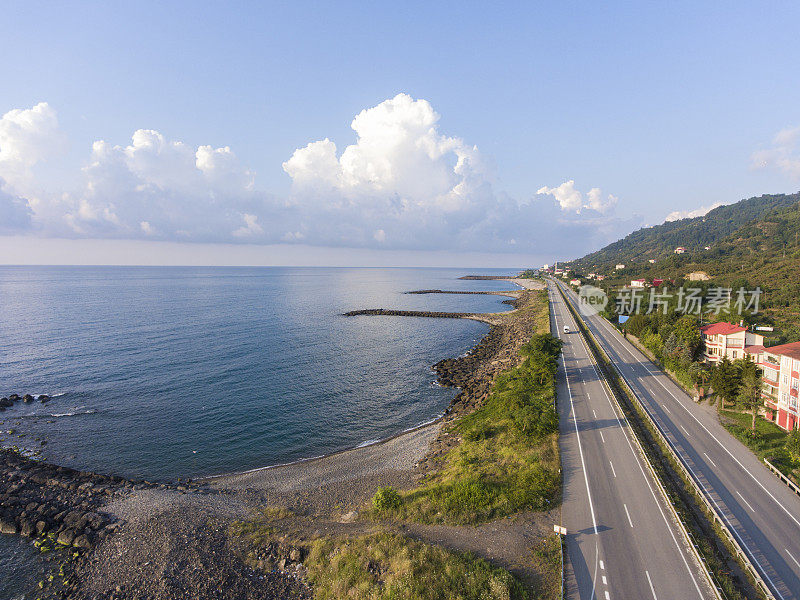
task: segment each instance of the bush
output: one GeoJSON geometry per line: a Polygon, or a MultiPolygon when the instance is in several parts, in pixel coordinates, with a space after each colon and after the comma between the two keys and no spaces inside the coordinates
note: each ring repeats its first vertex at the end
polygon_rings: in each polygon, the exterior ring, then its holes
{"type": "Polygon", "coordinates": [[[392,487],[382,487],[374,494],[372,501],[374,508],[379,511],[383,511],[396,510],[400,508],[402,504],[402,500],[397,490],[392,487]]]}

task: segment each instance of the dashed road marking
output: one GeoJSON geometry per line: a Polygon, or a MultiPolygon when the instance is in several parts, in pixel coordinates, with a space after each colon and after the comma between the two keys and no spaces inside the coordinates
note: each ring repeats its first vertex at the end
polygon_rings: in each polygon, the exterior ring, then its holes
{"type": "Polygon", "coordinates": [[[635,527],[634,526],[632,522],[631,517],[628,510],[627,505],[623,503],[624,508],[629,522],[631,528],[635,527]]]}
{"type": "Polygon", "coordinates": [[[617,477],[614,468],[613,464],[610,460],[609,463],[611,467],[612,473],[615,478],[617,477]]]}

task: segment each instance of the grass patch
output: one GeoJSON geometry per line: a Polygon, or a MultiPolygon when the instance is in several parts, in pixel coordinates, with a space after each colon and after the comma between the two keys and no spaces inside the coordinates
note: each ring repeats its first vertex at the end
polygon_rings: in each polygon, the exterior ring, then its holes
{"type": "Polygon", "coordinates": [[[561,344],[557,338],[543,333],[534,335],[520,350],[523,360],[520,365],[503,373],[497,378],[493,391],[480,408],[458,420],[452,432],[460,436],[460,444],[445,455],[441,469],[418,488],[402,493],[400,506],[380,510],[380,517],[390,516],[430,523],[469,524],[509,515],[527,509],[540,510],[552,507],[560,500],[561,483],[558,444],[558,417],[554,407],[557,360],[561,344]]]}
{"type": "Polygon", "coordinates": [[[306,563],[309,581],[313,587],[315,598],[321,600],[348,598],[356,600],[456,600],[514,600],[528,597],[522,585],[507,571],[469,554],[455,553],[392,533],[381,533],[348,540],[325,538],[314,541],[306,563]]]}
{"type": "Polygon", "coordinates": [[[721,423],[730,433],[751,450],[760,459],[767,459],[785,475],[800,486],[800,461],[794,459],[786,450],[786,444],[789,438],[789,434],[774,423],[758,416],[756,420],[756,432],[754,437],[751,430],[752,414],[726,409],[719,409],[721,423]]]}

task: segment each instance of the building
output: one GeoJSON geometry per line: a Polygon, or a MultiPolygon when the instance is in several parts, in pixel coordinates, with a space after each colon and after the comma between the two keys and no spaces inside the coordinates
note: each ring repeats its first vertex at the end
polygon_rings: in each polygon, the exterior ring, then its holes
{"type": "Polygon", "coordinates": [[[568,283],[573,286],[580,286],[581,284],[581,280],[579,279],[573,279],[568,283]]]}
{"type": "Polygon", "coordinates": [[[706,272],[700,271],[692,272],[686,275],[686,279],[689,281],[706,281],[711,280],[709,276],[706,272]]]}
{"type": "Polygon", "coordinates": [[[674,251],[675,254],[682,254],[686,252],[686,248],[684,247],[678,246],[680,247],[676,247],[674,251]]]}
{"type": "Polygon", "coordinates": [[[630,285],[631,288],[644,288],[648,287],[648,285],[645,279],[638,279],[634,280],[631,280],[630,285]]]}
{"type": "Polygon", "coordinates": [[[656,260],[654,259],[650,259],[647,261],[651,264],[655,264],[656,260]]]}
{"type": "Polygon", "coordinates": [[[763,336],[751,332],[743,326],[724,322],[720,322],[704,326],[700,329],[704,346],[704,360],[713,363],[718,363],[725,355],[731,360],[746,358],[745,347],[763,346],[763,336]]]}
{"type": "Polygon", "coordinates": [[[711,250],[711,247],[709,246],[704,246],[704,250],[709,251],[707,250],[711,250]]]}
{"type": "Polygon", "coordinates": [[[625,265],[623,264],[617,264],[615,267],[616,270],[621,270],[625,268],[625,265]]]}
{"type": "Polygon", "coordinates": [[[597,275],[596,278],[597,281],[602,281],[607,277],[604,275],[597,275]]]}
{"type": "Polygon", "coordinates": [[[800,414],[798,398],[800,387],[800,342],[786,344],[765,348],[760,345],[746,348],[746,351],[762,370],[762,396],[767,417],[783,429],[789,431],[800,427],[800,414]]]}
{"type": "Polygon", "coordinates": [[[665,280],[662,278],[655,278],[652,280],[652,284],[654,287],[658,287],[661,286],[664,282],[665,280]]]}

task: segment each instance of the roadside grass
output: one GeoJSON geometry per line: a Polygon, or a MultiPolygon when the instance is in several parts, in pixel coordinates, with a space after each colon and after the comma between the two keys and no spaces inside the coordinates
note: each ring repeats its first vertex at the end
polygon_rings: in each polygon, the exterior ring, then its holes
{"type": "MultiPolygon", "coordinates": [[[[286,511],[269,509],[250,520],[235,522],[230,529],[230,534],[244,542],[245,559],[253,568],[270,571],[276,567],[276,560],[264,557],[268,551],[284,555],[294,550],[301,556],[306,578],[316,600],[330,600],[344,598],[363,600],[523,600],[529,597],[522,583],[506,570],[468,553],[455,552],[393,532],[383,531],[351,537],[321,536],[303,539],[281,533],[280,521],[292,515],[286,511]]],[[[545,551],[552,562],[549,546],[545,551]]]]}
{"type": "Polygon", "coordinates": [[[472,555],[453,552],[396,534],[384,532],[346,540],[323,538],[314,541],[306,563],[309,581],[313,587],[315,598],[321,600],[348,598],[356,600],[448,600],[452,599],[475,600],[512,600],[529,598],[522,584],[507,571],[472,555]]]}
{"type": "Polygon", "coordinates": [[[800,485],[800,464],[793,460],[784,447],[790,435],[774,423],[758,416],[756,420],[756,437],[751,434],[752,413],[727,409],[719,409],[720,421],[729,432],[752,451],[760,459],[767,459],[787,476],[794,480],[796,484],[800,485]]]}
{"type": "Polygon", "coordinates": [[[415,489],[400,493],[400,503],[378,508],[385,490],[379,490],[374,503],[373,515],[382,518],[398,518],[430,523],[470,524],[510,515],[523,510],[542,510],[555,506],[560,500],[561,481],[558,442],[558,417],[554,407],[557,358],[560,351],[560,341],[546,333],[535,334],[521,349],[522,363],[498,376],[493,391],[481,407],[457,421],[452,432],[460,437],[460,443],[445,455],[440,469],[415,489]]]}

